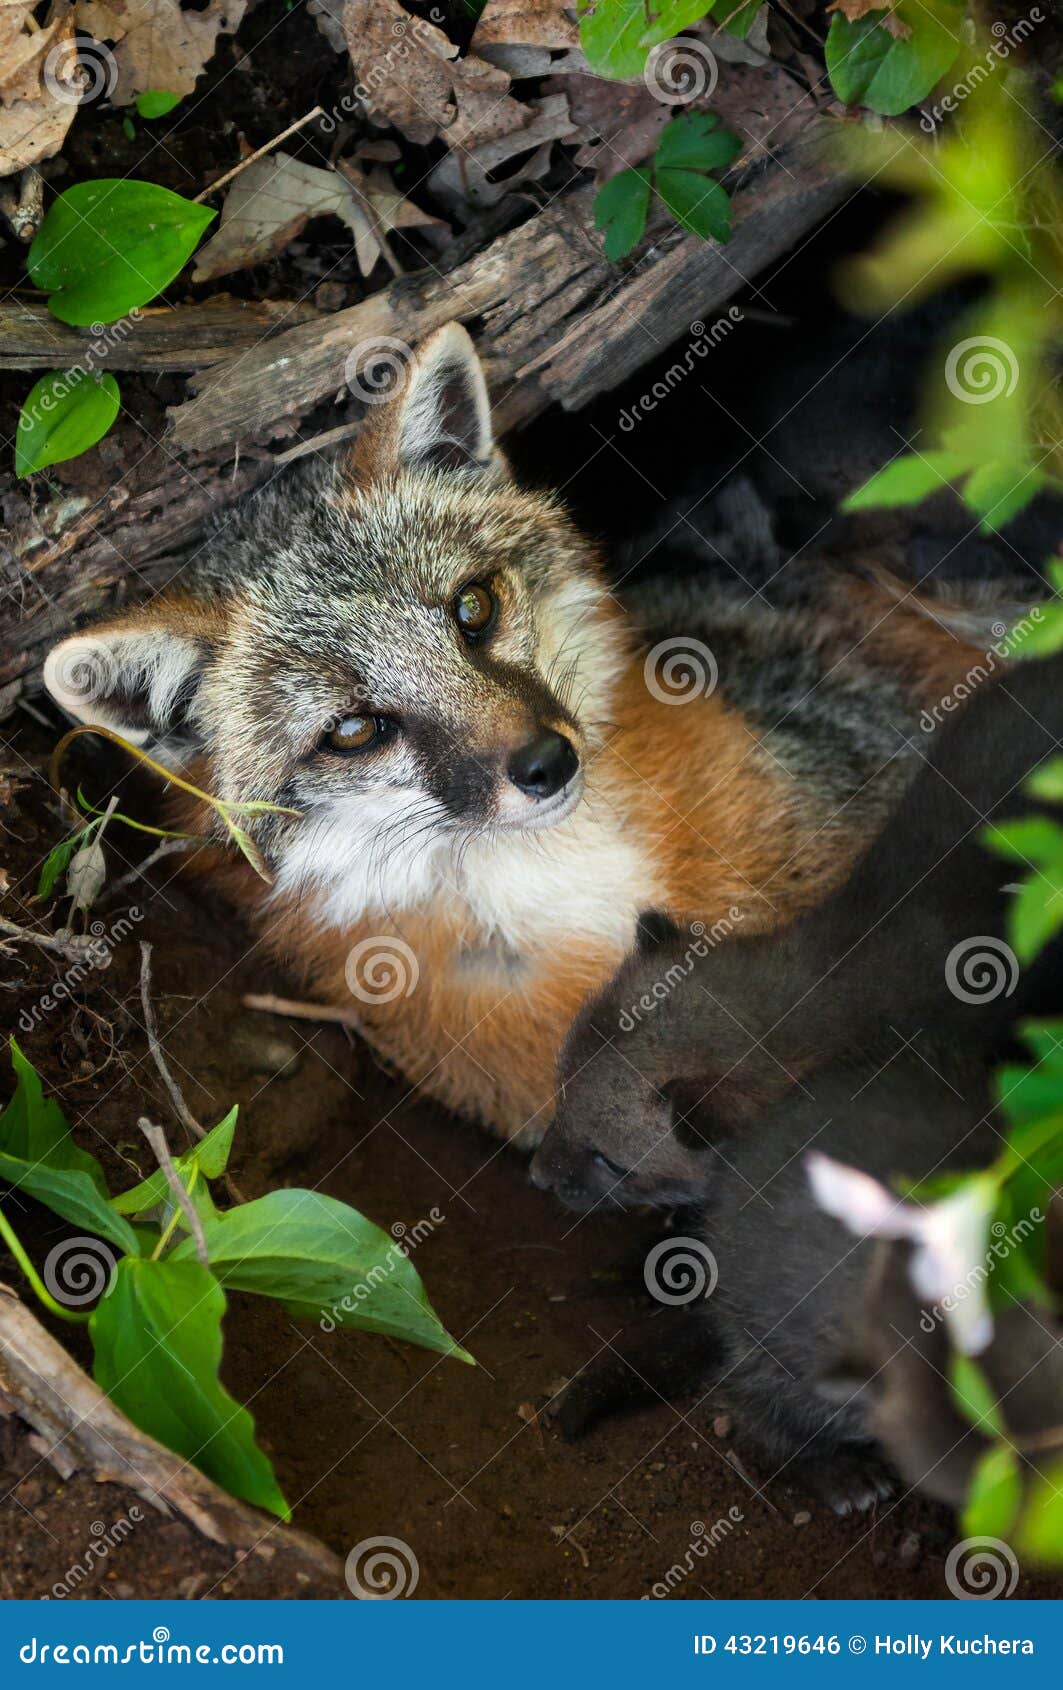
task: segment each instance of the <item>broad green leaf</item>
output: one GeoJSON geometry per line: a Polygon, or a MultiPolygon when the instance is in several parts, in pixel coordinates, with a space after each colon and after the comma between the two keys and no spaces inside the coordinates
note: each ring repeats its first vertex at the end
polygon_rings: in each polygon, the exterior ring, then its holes
{"type": "Polygon", "coordinates": [[[660,6],[648,7],[645,0],[591,0],[585,4],[577,0],[581,46],[594,71],[605,78],[634,79],[642,75],[650,49],[667,40],[701,19],[709,9],[708,0],[661,0],[660,6]]]}
{"type": "Polygon", "coordinates": [[[951,1390],[955,1401],[970,1422],[987,1433],[999,1437],[1005,1435],[1005,1427],[1001,1417],[999,1404],[983,1371],[971,1358],[955,1351],[949,1360],[949,1374],[951,1390]]]}
{"type": "MultiPolygon", "coordinates": [[[[182,1177],[188,1175],[197,1164],[204,1178],[213,1179],[221,1175],[227,1166],[238,1116],[238,1106],[234,1105],[227,1115],[196,1144],[173,1160],[175,1167],[182,1177]]],[[[111,1199],[112,1208],[122,1214],[138,1214],[172,1200],[172,1194],[163,1169],[158,1169],[144,1181],[111,1199]]]]}
{"type": "Polygon", "coordinates": [[[719,120],[713,113],[696,113],[690,112],[673,119],[662,132],[654,156],[656,169],[683,169],[706,171],[727,167],[741,152],[742,143],[739,137],[731,131],[719,128],[719,120]]]}
{"type": "Polygon", "coordinates": [[[178,274],[216,214],[157,185],[132,179],[102,179],[75,184],[55,200],[31,246],[27,262],[33,284],[49,292],[48,308],[63,322],[79,326],[111,322],[153,299],[178,274]]]}
{"type": "Polygon", "coordinates": [[[957,454],[944,451],[933,451],[925,454],[909,454],[896,458],[843,500],[842,509],[848,511],[882,507],[894,507],[917,503],[957,478],[968,466],[957,454]]]}
{"type": "Polygon", "coordinates": [[[99,1385],[139,1428],[194,1464],[232,1494],[287,1519],[291,1514],[268,1459],[255,1443],[253,1417],[225,1391],[218,1376],[222,1352],[222,1320],[226,1307],[225,1295],[211,1272],[195,1260],[125,1258],[120,1262],[111,1287],[93,1313],[89,1328],[95,1350],[94,1377],[99,1385]]]}
{"type": "Polygon", "coordinates": [[[1022,963],[1030,963],[1063,925],[1063,888],[1057,873],[1032,872],[1024,881],[1019,892],[1011,899],[1008,912],[1009,935],[1016,954],[1022,963]]]}
{"type": "Polygon", "coordinates": [[[77,833],[55,846],[46,858],[42,866],[35,895],[41,898],[48,898],[68,866],[74,851],[79,846],[88,830],[84,828],[77,833]]]}
{"type": "MultiPolygon", "coordinates": [[[[1044,763],[1027,778],[1026,789],[1029,794],[1048,802],[1063,802],[1063,757],[1056,757],[1044,763]]],[[[1060,646],[1063,646],[1063,615],[1061,615],[1059,629],[1060,646]]]]}
{"type": "Polygon", "coordinates": [[[960,1531],[965,1538],[983,1536],[1006,1538],[1015,1522],[1019,1511],[1022,1489],[1018,1456],[1010,1446],[1001,1443],[985,1452],[975,1469],[961,1519],[960,1531]]]}
{"type": "Polygon", "coordinates": [[[1054,861],[1063,861],[1063,826],[1045,816],[1031,816],[1008,821],[1000,824],[990,823],[982,831],[980,837],[983,844],[996,854],[1027,865],[1034,864],[1044,867],[1054,861]]]}
{"type": "Polygon", "coordinates": [[[156,89],[146,91],[136,96],[135,104],[138,113],[144,120],[152,120],[166,115],[179,104],[183,96],[166,90],[156,89]]]}
{"type": "Polygon", "coordinates": [[[597,192],[594,203],[595,228],[605,231],[604,249],[606,258],[612,263],[627,255],[638,245],[644,233],[650,197],[649,175],[641,169],[628,169],[611,178],[597,192]]]}
{"type": "Polygon", "coordinates": [[[983,464],[974,470],[964,486],[963,499],[968,508],[981,519],[981,531],[986,533],[999,531],[1029,504],[1045,484],[1042,474],[1028,462],[995,461],[983,464]]]}
{"type": "Polygon", "coordinates": [[[19,479],[51,465],[77,457],[97,443],[109,430],[118,412],[120,401],[119,389],[113,376],[107,373],[95,376],[82,369],[50,372],[35,383],[23,404],[16,434],[15,473],[19,479]]]}
{"type": "Polygon", "coordinates": [[[78,1172],[85,1175],[103,1199],[107,1198],[107,1183],[101,1166],[95,1156],[77,1146],[62,1110],[54,1099],[45,1097],[40,1077],[12,1036],[10,1042],[12,1064],[17,1080],[16,1091],[0,1116],[0,1150],[9,1157],[30,1164],[41,1164],[57,1170],[78,1172]]]}
{"type": "MultiPolygon", "coordinates": [[[[280,1189],[203,1223],[211,1267],[221,1282],[234,1289],[269,1296],[297,1307],[301,1315],[397,1337],[471,1362],[472,1358],[450,1338],[430,1305],[416,1269],[391,1238],[354,1209],[320,1192],[280,1189]]],[[[174,1249],[170,1260],[185,1260],[194,1256],[194,1242],[186,1238],[174,1249]]]]}
{"type": "Polygon", "coordinates": [[[1014,1537],[1014,1547],[1020,1556],[1048,1565],[1058,1565],[1063,1559],[1063,1461],[1057,1460],[1046,1468],[1043,1459],[1037,1462],[1043,1472],[1030,1487],[1017,1532],[1014,1537]]]}
{"type": "Polygon", "coordinates": [[[826,44],[826,64],[834,90],[847,105],[864,105],[884,116],[898,116],[923,99],[944,75],[959,54],[961,43],[956,26],[961,14],[953,9],[954,27],[947,22],[950,8],[938,5],[939,16],[922,0],[897,8],[897,17],[911,29],[907,38],[895,37],[872,13],[852,23],[838,11],[832,17],[826,44]]]}
{"type": "Polygon", "coordinates": [[[0,1179],[31,1196],[77,1227],[106,1239],[123,1251],[136,1254],[138,1250],[137,1238],[129,1224],[120,1216],[115,1214],[90,1177],[82,1171],[52,1166],[45,1162],[33,1162],[0,1152],[0,1179]]]}
{"type": "Polygon", "coordinates": [[[709,14],[717,25],[726,29],[727,33],[741,39],[746,39],[766,0],[713,0],[713,4],[708,9],[709,14]]]}
{"type": "Polygon", "coordinates": [[[725,243],[730,237],[731,202],[726,190],[717,182],[699,173],[687,170],[657,169],[655,173],[655,185],[662,200],[680,225],[700,237],[725,243]]]}
{"type": "Polygon", "coordinates": [[[1042,617],[1038,623],[1031,626],[1024,637],[1018,654],[1024,659],[1054,655],[1063,649],[1063,606],[1054,599],[1041,605],[1042,617]]]}

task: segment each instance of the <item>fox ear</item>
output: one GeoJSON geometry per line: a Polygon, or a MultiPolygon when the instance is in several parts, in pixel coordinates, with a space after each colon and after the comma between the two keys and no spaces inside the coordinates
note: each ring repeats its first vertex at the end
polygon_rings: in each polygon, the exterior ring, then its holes
{"type": "Polygon", "coordinates": [[[680,929],[676,924],[665,912],[654,909],[645,909],[638,916],[636,930],[636,949],[640,955],[651,955],[659,946],[673,942],[681,937],[680,929]]]}
{"type": "Polygon", "coordinates": [[[352,454],[349,467],[357,481],[368,482],[403,469],[435,469],[476,474],[504,471],[505,465],[495,443],[491,425],[489,400],[483,371],[469,334],[459,323],[449,323],[427,337],[407,366],[399,393],[366,416],[352,454]]]}
{"type": "Polygon", "coordinates": [[[135,745],[158,748],[164,759],[178,760],[194,739],[191,719],[209,645],[205,629],[197,630],[189,618],[162,605],[148,613],[134,612],[128,623],[118,623],[75,634],[51,649],[44,666],[44,682],[52,698],[76,722],[108,727],[135,745]]]}

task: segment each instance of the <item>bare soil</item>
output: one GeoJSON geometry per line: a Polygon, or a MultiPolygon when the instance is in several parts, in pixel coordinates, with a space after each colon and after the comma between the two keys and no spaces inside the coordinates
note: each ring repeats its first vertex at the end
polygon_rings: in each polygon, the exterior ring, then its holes
{"type": "MultiPolygon", "coordinates": [[[[25,946],[6,969],[3,1018],[63,1103],[79,1140],[102,1157],[113,1180],[130,1183],[148,1170],[135,1116],[165,1120],[181,1145],[144,1045],[137,994],[140,937],[152,940],[160,1028],[194,1112],[212,1122],[235,1100],[242,1108],[233,1172],[248,1195],[282,1184],[315,1186],[359,1207],[381,1225],[419,1237],[415,1259],[442,1319],[478,1359],[477,1369],[380,1338],[301,1326],[265,1300],[232,1297],[224,1369],[228,1388],[250,1405],[299,1524],[344,1556],[366,1537],[400,1538],[418,1559],[417,1597],[643,1597],[667,1589],[675,1597],[932,1597],[945,1595],[944,1560],[953,1537],[947,1513],[910,1496],[860,1521],[841,1521],[743,1466],[710,1401],[659,1407],[607,1425],[581,1445],[567,1445],[540,1410],[555,1388],[643,1311],[622,1264],[647,1228],[619,1218],[575,1220],[527,1183],[523,1162],[482,1135],[414,1098],[339,1030],[257,1016],[241,1006],[243,992],[282,988],[234,920],[159,864],[140,921],[70,1003],[36,1017],[35,1006],[58,977],[56,961],[25,946]]],[[[122,1489],[78,1475],[64,1482],[34,1450],[20,1421],[0,1422],[0,1592],[5,1596],[78,1595],[223,1597],[346,1595],[327,1580],[291,1581],[259,1556],[240,1565],[178,1521],[158,1517],[122,1489]],[[142,1516],[85,1578],[66,1576],[137,1505],[142,1516]]],[[[36,730],[11,742],[2,760],[27,782],[4,812],[3,859],[13,890],[0,909],[19,920],[57,826],[38,765],[48,737],[36,730]]],[[[45,1211],[4,1194],[37,1257],[62,1235],[45,1211]]],[[[1016,1595],[1061,1595],[1063,1584],[1023,1578],[1016,1595]]],[[[129,908],[123,893],[101,916],[110,923],[129,908]]],[[[15,1263],[0,1256],[0,1279],[17,1284],[15,1263]]]]}

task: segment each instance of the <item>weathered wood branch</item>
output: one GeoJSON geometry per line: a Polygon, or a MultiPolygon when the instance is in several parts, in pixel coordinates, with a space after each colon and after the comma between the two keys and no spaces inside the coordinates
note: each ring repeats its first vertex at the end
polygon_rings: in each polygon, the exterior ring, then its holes
{"type": "Polygon", "coordinates": [[[9,302],[0,304],[0,370],[66,369],[88,362],[92,369],[176,371],[190,371],[218,363],[276,333],[319,318],[322,313],[305,301],[247,303],[233,298],[218,298],[202,304],[145,310],[93,334],[90,329],[76,329],[59,322],[42,302],[9,302]]]}
{"type": "Polygon", "coordinates": [[[197,1469],[137,1429],[7,1287],[0,1285],[0,1413],[15,1413],[33,1427],[43,1453],[64,1476],[85,1469],[99,1481],[123,1484],[165,1515],[175,1511],[211,1542],[288,1562],[293,1574],[302,1571],[332,1581],[342,1590],[342,1562],[318,1540],[274,1521],[224,1492],[197,1469]]]}
{"type": "MultiPolygon", "coordinates": [[[[171,410],[172,430],[136,466],[136,478],[124,479],[99,499],[60,496],[16,523],[0,550],[0,714],[34,678],[49,645],[79,619],[157,589],[177,573],[209,518],[273,475],[308,413],[339,395],[345,404],[336,420],[357,421],[359,406],[349,384],[371,369],[382,340],[410,347],[439,324],[458,317],[471,327],[485,362],[501,433],[523,425],[555,402],[574,410],[626,379],[699,323],[708,324],[742,286],[790,250],[839,204],[849,190],[808,144],[825,120],[812,119],[800,144],[764,161],[734,197],[735,231],[727,248],[663,227],[635,263],[624,270],[605,262],[591,214],[593,189],[580,187],[470,256],[466,246],[449,274],[435,269],[399,279],[350,309],[299,324],[235,350],[203,371],[195,397],[171,410]]],[[[145,313],[137,357],[181,358],[166,324],[146,330],[156,314],[145,313]]],[[[206,332],[195,355],[202,361],[219,349],[206,332]]],[[[305,432],[316,436],[331,420],[318,414],[305,432]]],[[[201,321],[186,307],[184,324],[201,321]]]]}

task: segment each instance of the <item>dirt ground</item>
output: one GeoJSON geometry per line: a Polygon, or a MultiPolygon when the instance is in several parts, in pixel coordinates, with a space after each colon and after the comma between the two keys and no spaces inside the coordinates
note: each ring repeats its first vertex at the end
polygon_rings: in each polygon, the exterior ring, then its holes
{"type": "MultiPolygon", "coordinates": [[[[418,1560],[417,1598],[604,1597],[933,1597],[945,1595],[944,1562],[952,1537],[946,1513],[911,1497],[846,1523],[745,1469],[709,1401],[660,1407],[607,1425],[580,1445],[568,1445],[538,1411],[554,1389],[643,1311],[622,1269],[641,1223],[572,1217],[528,1184],[522,1162],[480,1134],[413,1100],[338,1029],[264,1018],[241,1007],[243,992],[279,987],[234,921],[160,867],[154,870],[143,917],[70,1006],[20,1026],[19,1041],[61,1099],[78,1136],[124,1184],[148,1171],[133,1122],[140,1112],[170,1120],[138,1023],[139,938],[152,941],[160,1029],[192,1108],[205,1121],[241,1104],[234,1174],[249,1196],[280,1184],[315,1186],[358,1206],[383,1227],[417,1229],[416,1264],[447,1327],[477,1356],[477,1369],[380,1338],[300,1326],[267,1301],[232,1297],[224,1371],[229,1390],[249,1404],[299,1524],[344,1556],[366,1537],[400,1538],[418,1560]]],[[[346,1595],[326,1579],[292,1580],[260,1557],[239,1567],[179,1521],[159,1519],[123,1489],[77,1476],[65,1482],[34,1451],[20,1422],[0,1423],[0,1594],[140,1596],[346,1595]],[[62,1583],[90,1544],[120,1537],[83,1582],[62,1583]]],[[[4,815],[6,869],[19,895],[55,833],[48,793],[35,769],[49,741],[36,730],[9,743],[2,761],[27,781],[4,815]]],[[[23,946],[6,971],[3,1020],[13,1027],[55,979],[55,963],[23,946]]],[[[44,1211],[26,1202],[18,1223],[38,1255],[60,1236],[44,1211]]],[[[1023,1578],[1016,1595],[1060,1594],[1060,1586],[1023,1578]]],[[[122,892],[101,917],[112,920],[129,908],[122,892]]],[[[0,1279],[16,1284],[15,1264],[0,1256],[0,1279]]],[[[1,912],[22,913],[10,896],[1,912]]]]}

